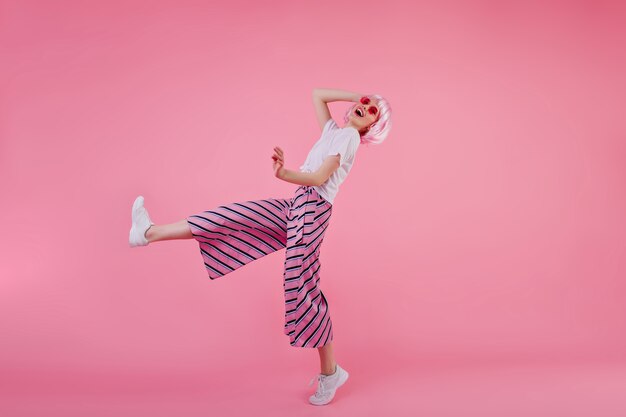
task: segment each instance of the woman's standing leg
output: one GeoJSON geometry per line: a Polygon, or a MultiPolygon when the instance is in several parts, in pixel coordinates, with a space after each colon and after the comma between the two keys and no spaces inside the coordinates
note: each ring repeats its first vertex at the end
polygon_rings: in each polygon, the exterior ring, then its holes
{"type": "Polygon", "coordinates": [[[336,361],[335,361],[333,348],[332,341],[323,346],[318,348],[320,360],[321,373],[325,375],[330,375],[334,373],[336,369],[336,361]]]}
{"type": "Polygon", "coordinates": [[[311,187],[302,187],[298,189],[288,214],[288,234],[284,268],[285,318],[284,333],[289,337],[291,346],[316,348],[324,346],[333,340],[332,324],[328,303],[320,287],[321,265],[320,252],[325,230],[328,226],[332,209],[331,204],[319,197],[311,187]]]}
{"type": "Polygon", "coordinates": [[[153,225],[146,231],[145,236],[149,243],[163,240],[184,239],[191,239],[193,236],[187,221],[188,220],[184,219],[174,223],[163,225],[153,225]]]}

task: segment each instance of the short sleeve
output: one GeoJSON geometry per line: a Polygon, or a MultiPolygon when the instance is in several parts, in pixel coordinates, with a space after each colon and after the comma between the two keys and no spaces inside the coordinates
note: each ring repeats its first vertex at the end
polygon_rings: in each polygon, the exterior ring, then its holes
{"type": "Polygon", "coordinates": [[[336,135],[331,141],[327,156],[340,154],[340,165],[346,161],[353,157],[356,150],[354,146],[354,136],[352,130],[344,130],[344,131],[336,135]]]}
{"type": "Polygon", "coordinates": [[[333,118],[329,118],[329,119],[325,124],[322,131],[322,135],[327,133],[328,131],[338,129],[338,127],[336,123],[333,118]]]}

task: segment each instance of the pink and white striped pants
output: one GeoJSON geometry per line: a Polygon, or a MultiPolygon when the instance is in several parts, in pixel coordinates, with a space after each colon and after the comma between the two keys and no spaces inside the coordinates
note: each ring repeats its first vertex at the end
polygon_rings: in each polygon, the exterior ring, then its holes
{"type": "Polygon", "coordinates": [[[231,203],[201,213],[188,216],[187,220],[194,238],[198,241],[204,264],[210,279],[219,278],[261,257],[286,247],[284,267],[285,320],[284,333],[289,337],[290,345],[297,347],[320,347],[333,340],[333,330],[327,301],[319,286],[321,265],[319,259],[320,249],[332,212],[332,204],[322,198],[312,186],[299,186],[291,199],[270,198],[231,203]]]}

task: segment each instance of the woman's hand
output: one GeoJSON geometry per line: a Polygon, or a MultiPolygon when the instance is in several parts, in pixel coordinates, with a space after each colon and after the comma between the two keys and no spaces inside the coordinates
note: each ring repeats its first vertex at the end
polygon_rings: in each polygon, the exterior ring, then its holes
{"type": "Polygon", "coordinates": [[[285,172],[284,163],[284,153],[280,147],[274,147],[274,153],[272,157],[273,161],[273,166],[274,174],[276,178],[282,179],[285,172]]]}

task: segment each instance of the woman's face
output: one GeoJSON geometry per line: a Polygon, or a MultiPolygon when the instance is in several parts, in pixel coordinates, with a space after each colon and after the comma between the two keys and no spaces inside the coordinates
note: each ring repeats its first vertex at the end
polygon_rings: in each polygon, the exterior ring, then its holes
{"type": "Polygon", "coordinates": [[[350,115],[349,119],[354,127],[358,130],[363,133],[367,132],[367,128],[373,123],[379,119],[380,111],[377,105],[377,100],[366,97],[362,97],[353,110],[350,115]]]}

